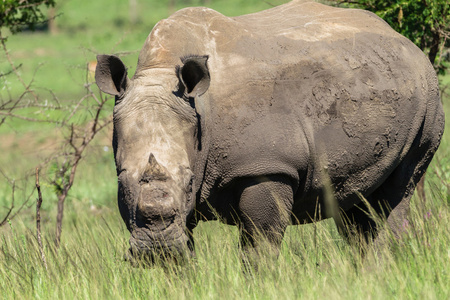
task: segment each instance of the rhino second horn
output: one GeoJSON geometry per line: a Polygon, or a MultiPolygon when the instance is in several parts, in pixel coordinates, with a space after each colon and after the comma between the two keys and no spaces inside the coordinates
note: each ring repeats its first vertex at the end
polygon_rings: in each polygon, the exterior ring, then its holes
{"type": "Polygon", "coordinates": [[[142,177],[142,181],[148,181],[146,182],[153,180],[165,181],[170,178],[170,177],[166,169],[161,165],[158,162],[153,154],[154,153],[150,153],[147,166],[143,173],[142,177]]]}

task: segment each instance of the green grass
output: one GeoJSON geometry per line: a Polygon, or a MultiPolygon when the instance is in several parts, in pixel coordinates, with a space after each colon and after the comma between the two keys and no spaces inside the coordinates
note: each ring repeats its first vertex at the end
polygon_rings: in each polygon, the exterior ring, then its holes
{"type": "MultiPolygon", "coordinates": [[[[52,99],[52,95],[46,91],[50,88],[61,101],[73,101],[83,95],[83,91],[79,88],[85,83],[87,62],[95,61],[97,54],[110,53],[121,54],[131,76],[134,72],[137,61],[138,54],[146,38],[155,24],[160,20],[170,16],[169,1],[137,1],[136,22],[132,23],[130,19],[129,6],[129,1],[113,0],[109,1],[71,0],[57,1],[56,13],[60,14],[56,19],[59,33],[52,35],[46,32],[39,32],[33,33],[27,32],[9,37],[7,44],[13,59],[16,65],[23,65],[20,69],[25,81],[30,82],[35,73],[33,86],[39,93],[41,98],[52,99]]],[[[272,7],[269,3],[261,0],[212,0],[205,3],[210,7],[215,9],[226,15],[231,16],[254,12],[272,7]]],[[[8,90],[13,96],[17,96],[23,91],[23,87],[15,80],[9,76],[6,82],[0,82],[0,86],[5,85],[7,89],[0,89],[0,97],[8,98],[8,90]]],[[[176,1],[177,5],[174,9],[179,9],[185,6],[196,6],[201,5],[203,1],[193,0],[191,1],[176,1]]],[[[0,72],[6,73],[11,70],[3,54],[0,54],[0,72]]],[[[288,2],[287,0],[272,0],[270,4],[277,5],[288,2]]]]}
{"type": "MultiPolygon", "coordinates": [[[[30,199],[22,212],[8,224],[0,228],[0,299],[60,298],[119,299],[141,298],[148,299],[321,299],[450,299],[450,152],[450,122],[447,122],[443,141],[428,171],[426,184],[427,202],[423,203],[417,198],[413,198],[410,225],[406,234],[399,243],[395,243],[392,252],[383,251],[377,255],[370,248],[364,260],[359,254],[357,248],[343,241],[332,221],[328,220],[305,226],[292,226],[288,228],[278,261],[262,256],[258,262],[258,272],[244,272],[238,245],[238,233],[236,228],[214,222],[202,223],[195,231],[197,257],[180,266],[170,264],[165,267],[157,265],[152,268],[134,268],[122,259],[127,249],[129,235],[118,212],[116,201],[116,177],[111,148],[111,128],[107,129],[96,139],[79,168],[74,185],[66,201],[61,247],[57,252],[53,243],[56,213],[56,196],[48,181],[50,175],[46,169],[41,170],[41,183],[44,201],[41,214],[45,253],[48,269],[42,263],[36,240],[35,227],[35,197],[33,175],[34,167],[58,147],[64,134],[55,126],[14,120],[0,126],[0,168],[16,181],[15,210],[28,198],[30,199]]],[[[91,1],[58,1],[58,11],[64,14],[57,20],[60,32],[54,36],[44,33],[25,33],[10,37],[8,46],[16,64],[22,64],[21,70],[27,82],[40,64],[33,86],[42,101],[54,97],[45,89],[52,89],[61,102],[70,106],[84,95],[85,67],[87,62],[95,59],[95,53],[131,52],[123,59],[133,74],[138,52],[153,25],[169,14],[167,1],[139,1],[138,21],[135,25],[129,24],[128,1],[91,1]]],[[[236,15],[270,7],[266,2],[254,0],[216,1],[210,0],[208,5],[228,15],[236,15]]],[[[0,222],[7,211],[12,199],[11,185],[0,175],[0,222]]],[[[8,98],[7,88],[13,96],[23,91],[18,83],[10,79],[0,94],[3,100],[8,98]]],[[[35,115],[63,118],[64,113],[43,110],[35,115]]],[[[7,64],[0,57],[0,72],[8,72],[7,64]]],[[[450,113],[450,99],[445,99],[445,112],[450,113]]],[[[76,122],[83,124],[86,113],[81,113],[76,122]]],[[[450,82],[450,76],[441,79],[444,84],[450,82]]],[[[287,1],[268,1],[275,5],[287,1]]],[[[193,6],[201,2],[192,0],[193,6]]]]}
{"type": "MultiPolygon", "coordinates": [[[[422,208],[416,201],[412,211],[413,221],[410,231],[391,253],[385,250],[379,256],[370,251],[364,261],[355,248],[344,242],[338,234],[333,223],[327,220],[313,225],[290,227],[283,243],[281,254],[277,261],[263,257],[258,261],[258,271],[244,272],[237,244],[237,229],[214,222],[203,223],[194,231],[197,242],[197,257],[180,266],[172,264],[165,267],[160,265],[152,268],[133,268],[121,258],[127,247],[126,242],[128,235],[115,210],[103,209],[93,213],[82,206],[73,206],[65,225],[62,245],[59,251],[55,250],[48,229],[44,233],[45,254],[48,266],[47,271],[41,260],[34,234],[23,225],[28,222],[16,220],[2,235],[2,247],[0,251],[0,293],[4,299],[58,298],[123,299],[135,298],[156,299],[321,299],[325,298],[342,299],[447,299],[450,295],[448,284],[450,277],[450,238],[449,231],[450,210],[439,200],[434,198],[432,207],[422,208]]],[[[44,223],[45,229],[50,224],[44,223]]]]}

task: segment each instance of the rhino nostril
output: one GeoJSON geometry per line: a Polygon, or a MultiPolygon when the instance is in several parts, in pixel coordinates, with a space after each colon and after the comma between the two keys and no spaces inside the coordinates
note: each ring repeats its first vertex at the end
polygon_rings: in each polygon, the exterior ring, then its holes
{"type": "Polygon", "coordinates": [[[168,193],[162,193],[158,199],[148,199],[139,201],[136,213],[136,217],[137,225],[141,227],[146,227],[148,226],[165,228],[166,227],[173,223],[177,214],[176,209],[174,208],[172,199],[168,193]]]}
{"type": "Polygon", "coordinates": [[[158,216],[161,215],[165,216],[170,215],[174,213],[175,205],[175,200],[172,196],[172,193],[167,188],[164,183],[158,182],[150,182],[150,183],[141,185],[140,192],[137,205],[138,210],[144,215],[148,217],[158,216]]]}
{"type": "Polygon", "coordinates": [[[151,199],[155,199],[166,198],[169,196],[168,192],[165,191],[161,189],[153,189],[148,193],[148,197],[151,199]]]}

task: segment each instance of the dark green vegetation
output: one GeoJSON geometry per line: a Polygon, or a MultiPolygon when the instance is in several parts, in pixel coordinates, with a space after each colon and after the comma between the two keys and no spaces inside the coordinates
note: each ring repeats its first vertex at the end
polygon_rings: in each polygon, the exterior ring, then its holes
{"type": "Polygon", "coordinates": [[[33,30],[39,25],[43,23],[47,20],[47,16],[43,13],[41,8],[42,6],[53,7],[56,1],[52,0],[29,0],[25,1],[9,0],[4,0],[0,5],[0,27],[8,28],[11,32],[15,33],[19,32],[25,28],[33,30]]]}
{"type": "Polygon", "coordinates": [[[444,47],[450,47],[450,3],[446,0],[424,0],[420,1],[386,0],[358,0],[354,1],[340,0],[335,0],[334,3],[346,4],[347,6],[360,8],[369,10],[375,13],[386,21],[393,28],[412,41],[427,54],[430,60],[440,74],[444,74],[450,60],[450,56],[444,47]]]}
{"type": "MultiPolygon", "coordinates": [[[[343,242],[332,221],[288,228],[279,261],[261,259],[258,273],[243,273],[240,261],[236,228],[221,225],[217,222],[203,223],[196,229],[197,257],[183,266],[155,267],[151,269],[133,268],[121,259],[127,248],[128,234],[116,207],[116,181],[109,129],[99,134],[79,167],[74,186],[66,202],[61,245],[58,251],[53,244],[57,195],[51,182],[59,169],[51,166],[40,174],[44,201],[42,211],[43,242],[48,268],[42,263],[36,239],[34,215],[35,205],[34,177],[25,176],[34,173],[34,167],[59,147],[62,137],[67,134],[57,126],[9,118],[0,128],[0,169],[16,183],[13,214],[31,194],[30,200],[20,214],[0,229],[0,298],[69,298],[118,299],[139,298],[210,299],[214,298],[255,299],[337,298],[376,299],[446,299],[450,298],[450,169],[450,138],[448,121],[442,144],[427,174],[425,204],[415,196],[412,203],[411,222],[405,228],[405,236],[393,249],[376,255],[370,249],[364,262],[356,248],[343,242]]],[[[10,37],[7,46],[26,83],[30,81],[37,68],[33,87],[42,102],[53,103],[54,99],[73,107],[85,93],[84,83],[93,79],[85,67],[100,53],[119,53],[133,75],[139,49],[154,24],[173,10],[168,1],[138,1],[135,17],[131,14],[128,1],[72,1],[57,1],[56,14],[63,14],[56,19],[58,31],[52,35],[48,32],[24,33],[10,37]]],[[[228,15],[236,15],[271,7],[266,2],[258,0],[209,0],[208,5],[228,15]]],[[[0,174],[0,222],[8,212],[12,199],[12,185],[0,174]]],[[[2,77],[0,83],[1,101],[22,94],[21,85],[11,77],[2,77]]],[[[31,115],[38,117],[63,116],[69,112],[44,108],[31,115]]],[[[0,61],[0,72],[7,73],[10,69],[2,54],[0,61]]],[[[443,98],[446,114],[450,114],[450,97],[443,98]]],[[[450,76],[442,77],[442,87],[450,83],[450,76]]],[[[91,114],[80,115],[80,121],[91,119],[91,114]]],[[[277,5],[288,1],[268,1],[277,5]]],[[[191,0],[190,6],[203,2],[191,0]]]]}

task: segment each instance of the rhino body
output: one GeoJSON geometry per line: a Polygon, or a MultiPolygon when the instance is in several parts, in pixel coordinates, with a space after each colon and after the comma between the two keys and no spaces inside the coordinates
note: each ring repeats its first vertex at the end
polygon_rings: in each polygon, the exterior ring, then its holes
{"type": "Polygon", "coordinates": [[[199,221],[221,218],[225,223],[239,225],[244,246],[258,246],[258,235],[269,240],[276,248],[280,243],[287,225],[306,223],[318,218],[334,217],[338,225],[343,225],[335,209],[345,212],[345,219],[364,233],[372,232],[379,240],[376,224],[360,209],[366,207],[360,197],[365,198],[379,214],[386,214],[389,227],[398,236],[407,217],[410,199],[417,184],[435,153],[443,133],[444,119],[435,72],[425,55],[410,41],[392,30],[382,19],[364,10],[334,8],[312,2],[293,1],[284,5],[253,14],[230,18],[208,8],[186,8],[161,21],[153,28],[140,53],[135,75],[128,80],[124,64],[115,56],[99,55],[95,80],[102,91],[116,96],[113,144],[118,176],[118,199],[120,212],[131,233],[130,243],[133,253],[164,252],[177,253],[193,248],[192,231],[199,221]],[[331,183],[335,202],[326,202],[327,183],[331,183]]]}

